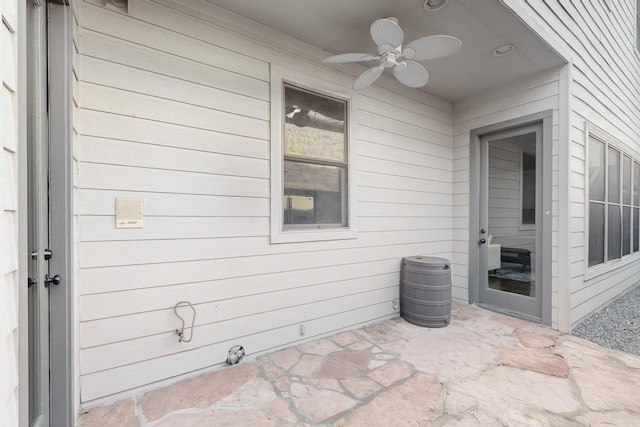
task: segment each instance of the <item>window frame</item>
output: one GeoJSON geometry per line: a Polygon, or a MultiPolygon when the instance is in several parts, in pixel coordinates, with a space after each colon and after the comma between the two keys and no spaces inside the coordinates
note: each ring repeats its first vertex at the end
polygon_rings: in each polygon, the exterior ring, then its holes
{"type": "Polygon", "coordinates": [[[328,81],[272,64],[271,69],[271,174],[270,193],[271,197],[270,240],[272,244],[283,243],[307,242],[331,240],[352,239],[357,237],[356,224],[356,168],[355,164],[356,154],[356,142],[354,129],[356,121],[355,92],[351,89],[328,81]],[[284,190],[284,84],[292,85],[303,90],[318,93],[323,96],[339,99],[346,102],[346,111],[347,121],[345,133],[346,137],[346,167],[347,171],[346,200],[346,226],[329,227],[325,226],[309,228],[299,227],[285,227],[283,210],[284,190]]]}
{"type": "MultiPolygon", "coordinates": [[[[640,258],[640,250],[634,252],[633,243],[634,239],[633,228],[633,213],[635,176],[634,165],[640,163],[640,159],[636,152],[629,149],[622,143],[605,132],[587,122],[585,132],[585,219],[585,225],[584,260],[585,280],[589,280],[593,278],[610,272],[637,260],[640,258]],[[604,225],[606,239],[604,243],[604,262],[589,267],[590,217],[590,205],[592,201],[590,192],[589,177],[589,146],[592,138],[597,140],[603,144],[605,156],[604,161],[605,169],[605,193],[603,202],[595,201],[604,205],[604,225]],[[623,244],[621,240],[621,257],[608,261],[608,211],[609,204],[620,207],[621,222],[623,217],[622,206],[628,206],[623,199],[624,175],[624,156],[631,158],[631,207],[630,240],[631,244],[630,253],[626,255],[623,254],[623,244]],[[608,158],[610,149],[617,151],[620,155],[619,186],[620,201],[616,202],[609,202],[608,158]]],[[[625,227],[621,225],[621,230],[625,227]]]]}

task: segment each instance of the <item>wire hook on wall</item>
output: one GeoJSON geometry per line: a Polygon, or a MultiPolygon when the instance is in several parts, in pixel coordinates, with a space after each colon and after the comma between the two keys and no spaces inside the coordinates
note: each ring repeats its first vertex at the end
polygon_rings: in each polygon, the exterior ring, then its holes
{"type": "Polygon", "coordinates": [[[190,302],[186,301],[182,301],[177,303],[174,307],[174,312],[178,318],[182,321],[182,327],[176,330],[176,333],[179,337],[179,342],[187,342],[187,343],[191,341],[193,337],[193,329],[195,322],[196,314],[196,310],[190,302]],[[185,323],[185,319],[178,314],[178,308],[181,306],[189,306],[193,312],[193,316],[190,329],[191,331],[189,338],[185,339],[184,335],[185,323]]]}

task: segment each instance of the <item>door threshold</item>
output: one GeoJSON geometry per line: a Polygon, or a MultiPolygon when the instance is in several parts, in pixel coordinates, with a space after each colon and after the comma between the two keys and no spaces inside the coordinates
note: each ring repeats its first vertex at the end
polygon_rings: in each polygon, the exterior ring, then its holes
{"type": "Polygon", "coordinates": [[[521,313],[515,312],[507,309],[486,304],[482,303],[475,303],[478,307],[501,314],[516,318],[538,324],[543,324],[541,317],[537,317],[528,315],[521,313]]]}

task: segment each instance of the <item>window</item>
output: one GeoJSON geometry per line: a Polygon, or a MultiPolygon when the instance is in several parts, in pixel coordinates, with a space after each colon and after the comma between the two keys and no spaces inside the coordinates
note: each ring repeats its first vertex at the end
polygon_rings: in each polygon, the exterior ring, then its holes
{"type": "Polygon", "coordinates": [[[330,97],[285,83],[284,88],[284,146],[283,229],[307,228],[344,227],[348,226],[347,207],[348,156],[346,135],[347,117],[347,101],[330,97]]]}
{"type": "Polygon", "coordinates": [[[636,48],[639,52],[640,50],[640,0],[637,0],[636,5],[636,48]]]}
{"type": "Polygon", "coordinates": [[[631,231],[632,227],[631,220],[631,208],[632,200],[631,202],[632,170],[632,161],[630,156],[624,154],[623,158],[622,193],[622,256],[629,255],[631,252],[631,231]]]}
{"type": "Polygon", "coordinates": [[[591,134],[588,143],[589,165],[588,175],[589,185],[589,230],[588,263],[589,267],[600,265],[623,257],[639,251],[640,213],[640,164],[629,155],[591,134]]]}
{"type": "Polygon", "coordinates": [[[632,230],[633,236],[633,252],[637,252],[640,251],[640,165],[638,162],[634,162],[633,169],[633,178],[634,182],[633,189],[633,226],[632,230]]]}
{"type": "Polygon", "coordinates": [[[309,77],[295,74],[272,66],[272,86],[271,197],[271,243],[338,239],[355,237],[353,222],[353,205],[350,188],[354,188],[349,159],[353,157],[350,135],[352,100],[348,91],[309,77]]]}

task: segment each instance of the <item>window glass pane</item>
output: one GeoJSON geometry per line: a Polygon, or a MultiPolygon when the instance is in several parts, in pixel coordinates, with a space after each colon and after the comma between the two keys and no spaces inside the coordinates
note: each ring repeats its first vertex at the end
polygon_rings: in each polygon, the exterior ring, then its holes
{"type": "MultiPolygon", "coordinates": [[[[640,50],[640,11],[637,11],[638,15],[636,21],[636,49],[640,50]]],[[[640,9],[640,1],[639,4],[636,8],[640,9]]]]}
{"type": "Polygon", "coordinates": [[[621,256],[621,229],[620,206],[616,205],[608,205],[608,225],[607,230],[608,252],[607,260],[619,259],[621,256]]]}
{"type": "Polygon", "coordinates": [[[346,102],[341,100],[329,98],[285,85],[285,105],[284,146],[285,156],[291,155],[345,162],[347,157],[346,148],[346,102]]]}
{"type": "Polygon", "coordinates": [[[640,249],[640,235],[639,237],[640,229],[640,208],[634,208],[633,215],[633,252],[638,252],[640,249]]]}
{"type": "Polygon", "coordinates": [[[631,208],[626,206],[622,208],[623,217],[622,215],[622,256],[627,255],[631,253],[631,208]]]}
{"type": "Polygon", "coordinates": [[[535,154],[523,152],[522,157],[522,224],[535,224],[536,187],[536,158],[535,154]]]}
{"type": "Polygon", "coordinates": [[[636,1],[636,47],[639,51],[640,49],[640,0],[636,1]]]}
{"type": "Polygon", "coordinates": [[[625,155],[623,158],[623,204],[631,205],[631,191],[632,183],[631,179],[632,175],[632,163],[631,158],[625,155]]]}
{"type": "Polygon", "coordinates": [[[604,234],[605,230],[604,215],[604,205],[600,203],[595,203],[591,202],[589,205],[589,252],[588,256],[589,262],[589,267],[604,263],[604,234]]]}
{"type": "Polygon", "coordinates": [[[608,173],[607,177],[608,191],[608,202],[619,203],[620,201],[620,152],[610,147],[609,146],[608,153],[608,173]]]}
{"type": "Polygon", "coordinates": [[[634,163],[634,189],[633,191],[634,195],[633,200],[634,198],[634,206],[640,206],[640,164],[635,162],[634,163]]]}
{"type": "Polygon", "coordinates": [[[319,165],[290,161],[284,161],[284,195],[283,204],[285,225],[308,224],[322,225],[327,224],[347,226],[346,221],[346,168],[342,167],[319,165]]]}
{"type": "Polygon", "coordinates": [[[589,199],[591,200],[604,201],[605,191],[605,177],[604,173],[605,169],[605,144],[596,139],[590,137],[589,144],[589,199]]]}

